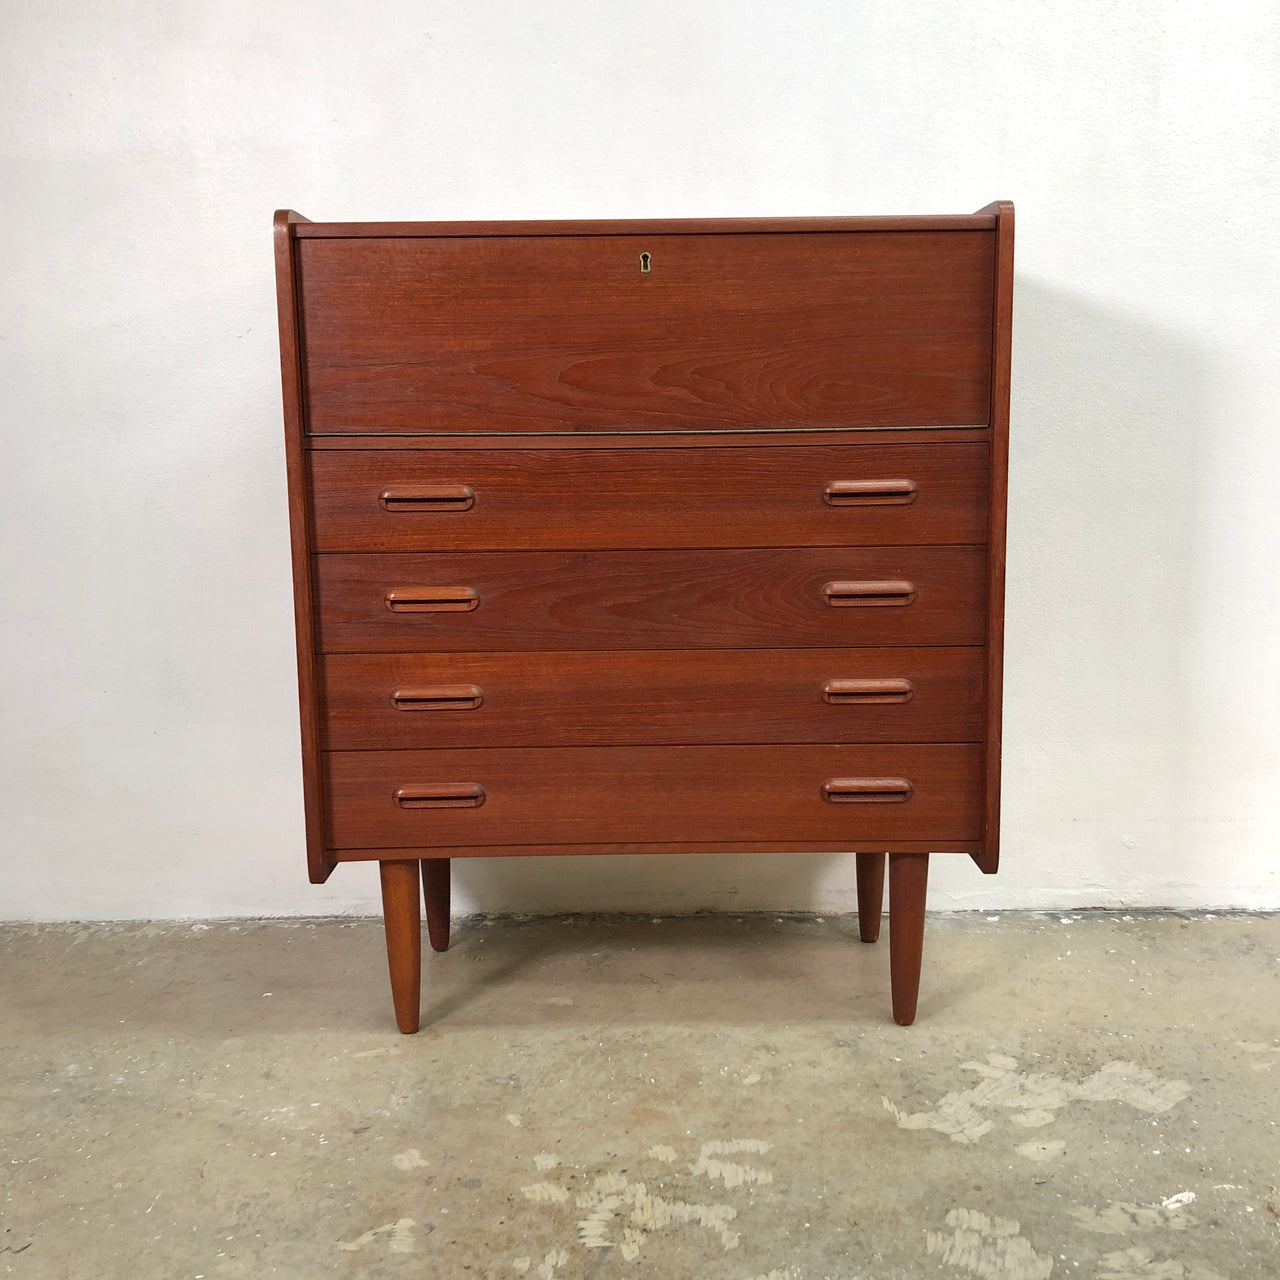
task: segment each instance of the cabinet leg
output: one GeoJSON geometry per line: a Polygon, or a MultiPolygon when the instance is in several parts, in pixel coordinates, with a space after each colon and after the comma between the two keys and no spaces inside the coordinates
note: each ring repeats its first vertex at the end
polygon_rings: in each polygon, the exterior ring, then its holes
{"type": "Polygon", "coordinates": [[[865,943],[873,943],[877,941],[880,931],[883,900],[883,885],[885,869],[885,853],[860,853],[856,853],[856,881],[860,938],[865,943]]]}
{"type": "Polygon", "coordinates": [[[400,1032],[410,1035],[418,1030],[420,1013],[421,966],[420,898],[418,864],[416,860],[380,861],[381,884],[387,952],[396,1020],[400,1032]]]}
{"type": "Polygon", "coordinates": [[[421,868],[429,942],[434,951],[443,952],[448,948],[450,929],[450,859],[422,859],[421,868]]]}
{"type": "Polygon", "coordinates": [[[922,959],[929,854],[889,854],[889,912],[891,980],[893,1015],[896,1022],[904,1026],[909,1025],[915,1020],[922,959]]]}

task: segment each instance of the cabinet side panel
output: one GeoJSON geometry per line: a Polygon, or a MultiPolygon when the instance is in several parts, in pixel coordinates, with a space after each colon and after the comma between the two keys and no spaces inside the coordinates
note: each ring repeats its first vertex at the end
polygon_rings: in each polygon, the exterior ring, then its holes
{"type": "Polygon", "coordinates": [[[988,610],[983,812],[980,850],[973,858],[983,872],[996,873],[999,862],[1002,706],[1006,546],[1006,530],[1014,243],[1014,205],[1000,200],[982,211],[996,214],[991,385],[991,501],[988,546],[988,610]]]}
{"type": "Polygon", "coordinates": [[[304,219],[290,210],[277,211],[274,221],[275,260],[294,597],[307,858],[310,881],[318,883],[325,881],[335,865],[325,849],[323,834],[323,787],[319,742],[313,596],[311,576],[311,535],[304,439],[305,435],[302,356],[298,322],[296,276],[296,244],[291,227],[304,219]]]}

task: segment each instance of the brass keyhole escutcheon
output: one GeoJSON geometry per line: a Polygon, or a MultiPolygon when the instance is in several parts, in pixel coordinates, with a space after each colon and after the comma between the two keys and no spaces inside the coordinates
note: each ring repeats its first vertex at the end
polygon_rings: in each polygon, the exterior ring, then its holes
{"type": "Polygon", "coordinates": [[[646,274],[651,273],[651,253],[647,252],[641,252],[639,256],[640,268],[641,273],[646,274]]]}

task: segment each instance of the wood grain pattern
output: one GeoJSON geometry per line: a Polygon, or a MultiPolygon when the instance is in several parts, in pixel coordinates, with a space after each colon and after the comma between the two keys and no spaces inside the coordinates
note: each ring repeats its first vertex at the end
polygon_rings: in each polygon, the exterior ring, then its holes
{"type": "Polygon", "coordinates": [[[842,234],[521,238],[315,239],[301,242],[302,317],[308,356],[307,398],[312,432],[466,431],[469,424],[524,432],[651,428],[983,424],[988,418],[993,236],[978,231],[842,234]],[[639,253],[652,253],[652,273],[639,272],[639,253]]]}
{"type": "Polygon", "coordinates": [[[983,738],[982,648],[930,648],[699,650],[579,652],[328,654],[321,661],[324,745],[330,751],[454,747],[795,742],[974,742],[983,738]],[[908,681],[909,696],[891,695],[827,693],[827,684],[854,681],[908,681]],[[397,691],[443,689],[445,697],[401,702],[411,710],[396,709],[397,691]]]}
{"type": "Polygon", "coordinates": [[[922,960],[929,853],[908,854],[892,853],[889,857],[889,913],[892,1004],[894,1020],[901,1026],[911,1025],[916,1017],[922,960]]]}
{"type": "Polygon", "coordinates": [[[699,547],[752,547],[761,543],[763,511],[767,511],[768,541],[781,546],[980,544],[988,537],[988,450],[983,444],[809,447],[779,451],[766,445],[740,449],[708,448],[691,453],[660,449],[484,452],[447,450],[311,454],[308,458],[317,551],[388,551],[699,547]]]}
{"type": "Polygon", "coordinates": [[[368,434],[312,434],[306,437],[306,447],[313,452],[434,449],[482,451],[493,450],[580,450],[584,448],[689,450],[768,447],[772,449],[839,445],[987,443],[990,429],[985,425],[879,427],[802,429],[625,431],[550,433],[491,432],[477,431],[459,434],[426,433],[368,434]]]}
{"type": "Polygon", "coordinates": [[[324,803],[319,756],[319,724],[311,550],[313,539],[304,445],[304,359],[297,326],[296,259],[293,232],[306,220],[292,210],[280,210],[274,217],[274,242],[292,568],[299,702],[305,835],[309,876],[313,883],[324,883],[335,865],[325,849],[322,836],[324,803]]]}
{"type": "Polygon", "coordinates": [[[325,652],[439,651],[562,649],[811,647],[982,643],[985,632],[986,551],[968,547],[899,548],[802,548],[694,551],[504,552],[421,554],[329,554],[315,557],[320,645],[325,652]],[[832,608],[824,602],[823,589],[832,580],[908,580],[917,588],[914,602],[906,606],[832,608]],[[466,587],[476,591],[479,606],[467,612],[393,613],[384,604],[388,589],[466,587]]]}
{"type": "Polygon", "coordinates": [[[1009,420],[1013,289],[1014,207],[1009,201],[999,201],[983,210],[997,216],[991,384],[991,484],[988,532],[987,657],[985,700],[987,710],[982,847],[974,862],[987,874],[996,873],[999,863],[1002,717],[1009,420]]]}
{"type": "Polygon", "coordinates": [[[858,852],[856,856],[856,885],[860,941],[870,944],[878,941],[881,925],[886,854],[881,852],[858,852]]]}
{"type": "Polygon", "coordinates": [[[846,840],[851,849],[868,840],[974,839],[979,828],[982,750],[977,745],[775,746],[570,748],[336,752],[325,755],[331,797],[330,840],[334,848],[475,845],[495,848],[512,844],[646,841],[668,843],[705,840],[846,840]],[[835,804],[823,800],[821,784],[831,776],[886,775],[910,780],[913,792],[907,802],[835,804]],[[481,807],[405,810],[393,801],[398,788],[465,781],[483,787],[487,799],[481,807]]]}
{"type": "Polygon", "coordinates": [[[418,862],[410,860],[384,860],[379,863],[387,956],[397,1026],[403,1034],[412,1034],[418,1030],[420,1013],[421,972],[421,897],[418,878],[418,862]]]}
{"type": "Polygon", "coordinates": [[[442,952],[448,949],[450,932],[451,869],[449,858],[423,859],[420,863],[430,945],[435,952],[442,952]]]}

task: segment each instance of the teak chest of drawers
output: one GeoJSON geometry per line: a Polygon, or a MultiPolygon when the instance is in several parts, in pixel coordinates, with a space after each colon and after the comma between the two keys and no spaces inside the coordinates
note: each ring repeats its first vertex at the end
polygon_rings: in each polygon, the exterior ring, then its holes
{"type": "Polygon", "coordinates": [[[1013,206],[1002,202],[966,216],[657,222],[322,224],[280,211],[275,227],[310,878],[321,883],[340,861],[379,861],[396,1022],[409,1033],[419,1022],[421,879],[432,946],[448,945],[450,858],[546,854],[855,851],[862,938],[877,938],[887,853],[893,1016],[906,1025],[916,1013],[929,853],[967,852],[986,873],[997,869],[1005,510],[1013,240],[1013,206]]]}

